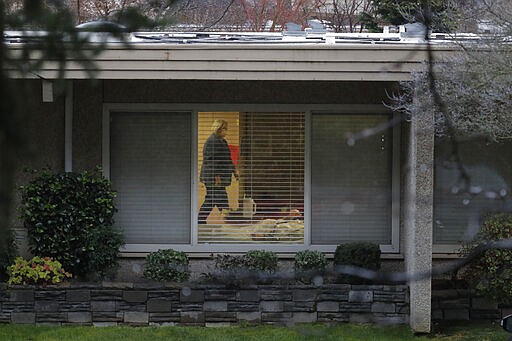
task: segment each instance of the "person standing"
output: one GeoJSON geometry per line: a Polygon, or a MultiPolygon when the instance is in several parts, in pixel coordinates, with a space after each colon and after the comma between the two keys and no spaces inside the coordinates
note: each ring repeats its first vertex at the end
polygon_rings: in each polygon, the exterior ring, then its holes
{"type": "Polygon", "coordinates": [[[231,153],[225,138],[227,133],[228,125],[226,120],[218,119],[213,122],[211,129],[212,133],[205,142],[203,148],[203,159],[200,174],[200,181],[206,186],[206,194],[205,199],[199,210],[198,219],[198,224],[205,224],[208,216],[215,206],[221,211],[225,209],[229,209],[229,205],[226,187],[231,185],[232,173],[238,181],[238,174],[231,157],[231,153]]]}

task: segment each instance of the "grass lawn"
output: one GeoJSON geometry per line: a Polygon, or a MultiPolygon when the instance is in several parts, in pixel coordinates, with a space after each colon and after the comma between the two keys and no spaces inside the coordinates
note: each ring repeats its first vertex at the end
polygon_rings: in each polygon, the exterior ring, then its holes
{"type": "Polygon", "coordinates": [[[61,327],[14,325],[0,324],[0,340],[31,340],[35,341],[66,340],[106,340],[110,341],[121,340],[163,340],[196,341],[219,340],[261,341],[316,340],[326,341],[333,340],[341,340],[345,341],[356,340],[387,340],[391,341],[410,340],[426,341],[441,340],[476,340],[481,341],[488,340],[505,341],[509,335],[500,328],[497,323],[485,322],[478,323],[470,322],[452,324],[434,325],[434,331],[429,335],[415,336],[407,326],[384,327],[365,325],[344,324],[333,327],[321,325],[304,325],[287,328],[283,327],[260,326],[254,327],[231,327],[213,328],[191,327],[61,327]]]}

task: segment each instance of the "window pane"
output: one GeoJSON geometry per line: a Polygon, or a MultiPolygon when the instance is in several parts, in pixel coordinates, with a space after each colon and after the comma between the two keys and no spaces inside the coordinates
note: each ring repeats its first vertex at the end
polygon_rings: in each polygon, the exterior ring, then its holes
{"type": "Polygon", "coordinates": [[[503,194],[508,195],[512,184],[512,142],[494,143],[488,143],[482,140],[466,141],[458,144],[459,154],[465,171],[468,175],[473,195],[462,189],[461,174],[452,158],[452,147],[449,141],[438,140],[435,149],[435,161],[434,222],[434,242],[438,244],[449,244],[458,243],[470,237],[478,228],[484,215],[491,212],[507,210],[506,201],[501,199],[503,194]]]}
{"type": "Polygon", "coordinates": [[[199,191],[199,243],[303,243],[304,173],[304,113],[227,113],[223,112],[209,113],[199,113],[198,124],[199,152],[198,165],[200,182],[199,191]],[[217,120],[226,121],[225,141],[213,136],[212,125],[217,120]],[[238,180],[231,173],[235,168],[239,176],[238,180]],[[215,185],[216,177],[220,178],[215,185]]]}
{"type": "Polygon", "coordinates": [[[332,245],[352,241],[368,241],[383,244],[391,244],[391,208],[392,198],[391,183],[392,139],[391,128],[375,132],[356,140],[352,146],[347,143],[347,134],[356,134],[386,123],[390,120],[390,115],[350,115],[314,114],[312,118],[311,161],[312,244],[332,245]]]}
{"type": "Polygon", "coordinates": [[[190,203],[191,183],[190,179],[191,169],[190,165],[191,117],[190,113],[111,113],[111,177],[114,189],[118,192],[116,202],[118,209],[116,216],[116,225],[124,230],[126,243],[146,243],[161,244],[190,243],[190,203]]]}

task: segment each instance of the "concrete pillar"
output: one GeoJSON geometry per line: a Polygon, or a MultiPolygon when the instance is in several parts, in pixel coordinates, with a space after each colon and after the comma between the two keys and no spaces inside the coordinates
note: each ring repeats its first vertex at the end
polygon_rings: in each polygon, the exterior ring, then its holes
{"type": "MultiPolygon", "coordinates": [[[[432,115],[421,113],[412,118],[410,126],[407,161],[405,176],[404,211],[404,246],[405,266],[407,273],[414,275],[429,273],[432,268],[433,214],[434,136],[434,119],[432,115]]],[[[428,278],[413,280],[409,283],[410,289],[410,326],[417,333],[428,333],[431,329],[431,280],[429,276],[428,278]]]]}

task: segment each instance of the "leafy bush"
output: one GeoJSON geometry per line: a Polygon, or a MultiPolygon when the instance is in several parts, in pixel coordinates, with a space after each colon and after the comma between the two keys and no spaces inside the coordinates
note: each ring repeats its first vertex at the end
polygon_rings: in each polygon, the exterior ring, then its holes
{"type": "Polygon", "coordinates": [[[305,250],[297,252],[294,261],[294,266],[296,277],[299,280],[305,283],[310,283],[312,279],[316,276],[324,273],[327,262],[324,254],[318,251],[314,250],[305,250]]]}
{"type": "Polygon", "coordinates": [[[471,263],[468,266],[462,274],[462,277],[467,280],[471,287],[478,293],[494,300],[500,303],[510,303],[512,300],[512,249],[499,249],[491,248],[487,249],[485,245],[491,242],[506,239],[512,238],[512,214],[508,213],[497,213],[489,216],[485,218],[480,231],[473,242],[464,246],[461,251],[461,255],[465,256],[478,248],[484,247],[485,251],[471,263]]]}
{"type": "Polygon", "coordinates": [[[257,250],[252,250],[241,256],[221,255],[223,254],[216,255],[214,259],[216,268],[222,271],[228,272],[233,271],[249,271],[271,273],[276,272],[278,259],[277,256],[273,251],[257,250]]]}
{"type": "MultiPolygon", "coordinates": [[[[379,270],[381,265],[380,257],[381,253],[379,245],[367,242],[354,242],[352,243],[347,243],[338,245],[334,255],[334,262],[335,270],[342,265],[350,265],[371,270],[379,270]]],[[[365,281],[357,277],[344,275],[340,275],[337,281],[345,281],[349,283],[364,283],[365,281]]]]}
{"type": "Polygon", "coordinates": [[[235,256],[219,254],[214,257],[215,267],[219,272],[216,274],[210,274],[210,277],[216,280],[226,282],[229,284],[242,285],[249,281],[266,283],[270,280],[268,276],[276,271],[278,259],[276,254],[272,251],[258,250],[252,250],[241,256],[235,256]]]}
{"type": "Polygon", "coordinates": [[[172,249],[168,249],[164,250],[160,250],[150,253],[146,258],[146,264],[143,276],[146,278],[161,281],[167,281],[180,282],[188,280],[190,276],[188,269],[189,260],[187,256],[184,252],[176,251],[172,249]]]}
{"type": "Polygon", "coordinates": [[[244,266],[248,269],[254,271],[260,271],[270,273],[272,273],[276,271],[278,263],[278,258],[275,252],[262,250],[251,250],[246,253],[243,257],[244,262],[244,266]]]}
{"type": "Polygon", "coordinates": [[[46,170],[26,185],[21,187],[22,203],[20,210],[20,216],[28,233],[29,246],[32,253],[39,256],[50,256],[60,261],[66,269],[70,270],[75,275],[81,277],[91,274],[102,276],[117,266],[117,257],[120,247],[123,243],[123,237],[121,232],[112,228],[114,223],[113,216],[115,212],[114,201],[115,193],[111,189],[110,181],[100,176],[98,172],[91,173],[86,171],[79,173],[59,173],[53,174],[46,170]]]}
{"type": "Polygon", "coordinates": [[[17,253],[17,248],[15,240],[15,235],[14,230],[9,230],[9,232],[4,241],[3,240],[4,245],[0,247],[0,281],[7,281],[8,276],[7,271],[8,267],[13,263],[16,257],[17,253]]]}
{"type": "Polygon", "coordinates": [[[8,271],[10,277],[8,283],[11,284],[40,284],[44,285],[61,283],[63,279],[71,277],[71,274],[65,271],[60,262],[50,257],[46,257],[42,258],[37,256],[27,261],[20,257],[16,257],[14,265],[9,266],[8,271]]]}

